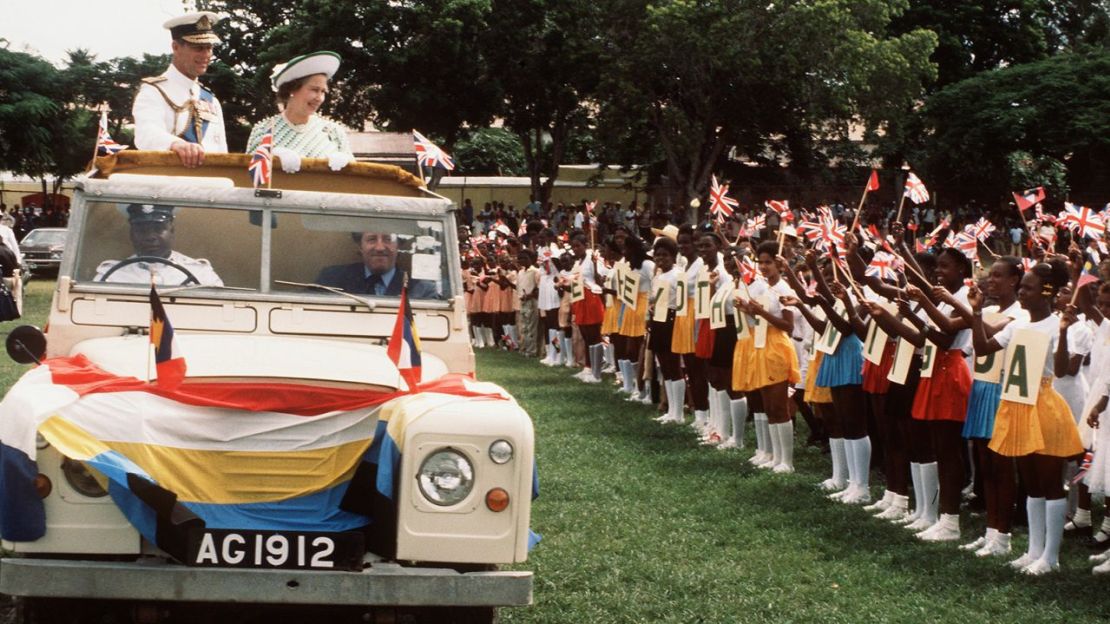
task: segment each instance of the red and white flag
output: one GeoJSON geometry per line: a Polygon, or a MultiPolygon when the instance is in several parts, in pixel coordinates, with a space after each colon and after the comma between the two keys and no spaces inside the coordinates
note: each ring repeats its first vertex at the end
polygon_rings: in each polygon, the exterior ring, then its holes
{"type": "Polygon", "coordinates": [[[1044,187],[1035,187],[1037,188],[1027,190],[1022,193],[1013,193],[1014,199],[1019,211],[1023,213],[1030,208],[1038,204],[1046,198],[1044,187]]]}
{"type": "Polygon", "coordinates": [[[248,170],[252,177],[254,186],[256,188],[269,185],[271,181],[272,167],[273,128],[271,127],[262,138],[259,144],[254,151],[249,165],[248,170]]]}
{"type": "Polygon", "coordinates": [[[865,188],[865,192],[869,192],[877,190],[880,188],[878,175],[877,170],[873,169],[872,170],[865,188]]]}
{"type": "Polygon", "coordinates": [[[732,215],[734,211],[739,205],[738,201],[727,196],[729,185],[720,185],[714,174],[711,178],[710,197],[711,201],[709,210],[717,222],[723,222],[732,215]]]}
{"type": "Polygon", "coordinates": [[[916,204],[921,204],[929,201],[930,197],[929,193],[923,182],[912,172],[908,174],[905,184],[904,195],[916,204]]]}
{"type": "Polygon", "coordinates": [[[897,281],[897,274],[898,258],[893,254],[883,251],[877,251],[864,274],[869,277],[877,277],[882,280],[887,281],[897,281]]]}
{"type": "Polygon", "coordinates": [[[1102,238],[1106,230],[1106,225],[1099,214],[1090,208],[1069,203],[1065,203],[1065,209],[1062,215],[1063,224],[1075,233],[1081,238],[1088,237],[1098,240],[1102,238]]]}

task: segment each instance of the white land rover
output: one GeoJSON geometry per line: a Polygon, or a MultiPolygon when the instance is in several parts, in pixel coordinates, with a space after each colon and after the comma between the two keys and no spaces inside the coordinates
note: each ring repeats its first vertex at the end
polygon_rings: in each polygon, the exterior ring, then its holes
{"type": "Polygon", "coordinates": [[[0,593],[16,597],[20,622],[118,620],[119,611],[139,621],[242,621],[276,608],[282,621],[490,621],[499,606],[531,604],[532,573],[497,569],[526,559],[533,537],[528,525],[535,486],[532,424],[527,414],[498,387],[473,381],[474,364],[462,295],[454,206],[400,168],[358,162],[333,173],[324,161],[306,159],[297,175],[276,171],[272,189],[252,189],[245,155],[209,155],[204,166],[186,171],[171,153],[126,152],[98,160],[99,173],[77,182],[65,251],[44,336],[31,328],[14,331],[7,346],[16,359],[42,361],[19,381],[0,405],[0,525],[5,555],[0,561],[0,593]],[[399,287],[405,275],[421,357],[421,383],[411,389],[386,351],[397,317],[399,287]],[[153,346],[165,329],[151,322],[152,280],[175,335],[174,355],[183,357],[188,373],[177,388],[159,382],[153,346]]]}

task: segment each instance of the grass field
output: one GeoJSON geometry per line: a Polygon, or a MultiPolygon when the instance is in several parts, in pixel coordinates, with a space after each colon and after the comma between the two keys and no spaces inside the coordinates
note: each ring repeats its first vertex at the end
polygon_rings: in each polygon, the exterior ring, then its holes
{"type": "MultiPolygon", "coordinates": [[[[718,451],[698,446],[690,428],[664,427],[651,421],[652,408],[621,401],[608,384],[589,386],[570,379],[571,369],[549,369],[508,353],[482,352],[478,359],[479,378],[502,384],[514,394],[535,420],[541,494],[532,507],[533,528],[545,537],[523,568],[535,571],[535,604],[532,608],[503,610],[507,622],[1051,622],[1088,622],[1102,620],[1110,613],[1110,578],[1091,576],[1085,548],[1065,543],[1060,574],[1031,579],[1013,572],[998,559],[980,560],[949,545],[923,545],[904,529],[873,519],[862,510],[827,501],[814,485],[826,476],[827,457],[814,450],[799,450],[796,475],[775,475],[752,468],[746,461],[751,451],[718,451]]],[[[981,533],[983,518],[964,515],[963,528],[969,540],[981,533]]],[[[1023,534],[1015,536],[1015,558],[1026,545],[1023,534]]]]}
{"type": "MultiPolygon", "coordinates": [[[[720,622],[965,622],[1103,622],[1110,611],[1110,578],[1091,576],[1085,549],[1065,543],[1061,573],[1039,578],[1024,578],[996,560],[979,560],[948,545],[922,545],[903,529],[873,519],[860,509],[828,502],[814,486],[826,475],[827,457],[809,449],[797,452],[797,474],[775,475],[752,468],[746,461],[750,451],[723,452],[698,447],[691,429],[656,425],[651,408],[621,401],[608,384],[586,385],[570,379],[571,369],[548,369],[511,353],[483,352],[478,355],[478,377],[503,384],[535,419],[541,496],[533,505],[533,528],[545,537],[522,568],[535,572],[535,606],[502,610],[503,621],[515,623],[720,622]]],[[[20,323],[44,325],[53,283],[37,281],[28,286],[24,319],[0,325],[3,335],[20,323]]],[[[6,390],[26,368],[0,356],[0,385],[6,390]]],[[[969,540],[982,530],[982,518],[964,516],[964,531],[969,540]]],[[[1015,536],[1015,558],[1025,544],[1024,534],[1015,536]]]]}

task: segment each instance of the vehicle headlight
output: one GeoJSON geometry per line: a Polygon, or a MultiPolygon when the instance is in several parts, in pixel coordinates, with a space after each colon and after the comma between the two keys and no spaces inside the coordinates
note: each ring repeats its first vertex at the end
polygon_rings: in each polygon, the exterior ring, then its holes
{"type": "Polygon", "coordinates": [[[107,496],[108,492],[103,488],[88,468],[81,462],[66,458],[62,462],[63,474],[68,484],[81,495],[92,498],[107,496]]]}
{"type": "Polygon", "coordinates": [[[504,464],[510,461],[513,457],[513,448],[510,442],[502,439],[493,442],[489,448],[489,455],[491,460],[496,464],[504,464]]]}
{"type": "Polygon", "coordinates": [[[434,504],[442,506],[454,505],[465,499],[471,491],[474,483],[474,472],[470,461],[463,455],[457,451],[448,448],[434,452],[422,462],[418,475],[418,481],[420,489],[425,498],[434,504]]]}

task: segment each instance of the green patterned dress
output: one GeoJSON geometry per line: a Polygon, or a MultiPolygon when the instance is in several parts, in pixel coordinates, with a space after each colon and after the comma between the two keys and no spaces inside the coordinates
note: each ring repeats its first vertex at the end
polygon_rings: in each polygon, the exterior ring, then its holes
{"type": "Polygon", "coordinates": [[[303,157],[324,158],[335,152],[351,153],[351,149],[347,136],[347,129],[339,123],[318,115],[313,115],[306,124],[296,125],[292,124],[280,113],[260,122],[254,126],[248,141],[246,153],[252,153],[261,141],[265,133],[272,127],[274,133],[273,146],[291,149],[303,157]]]}

